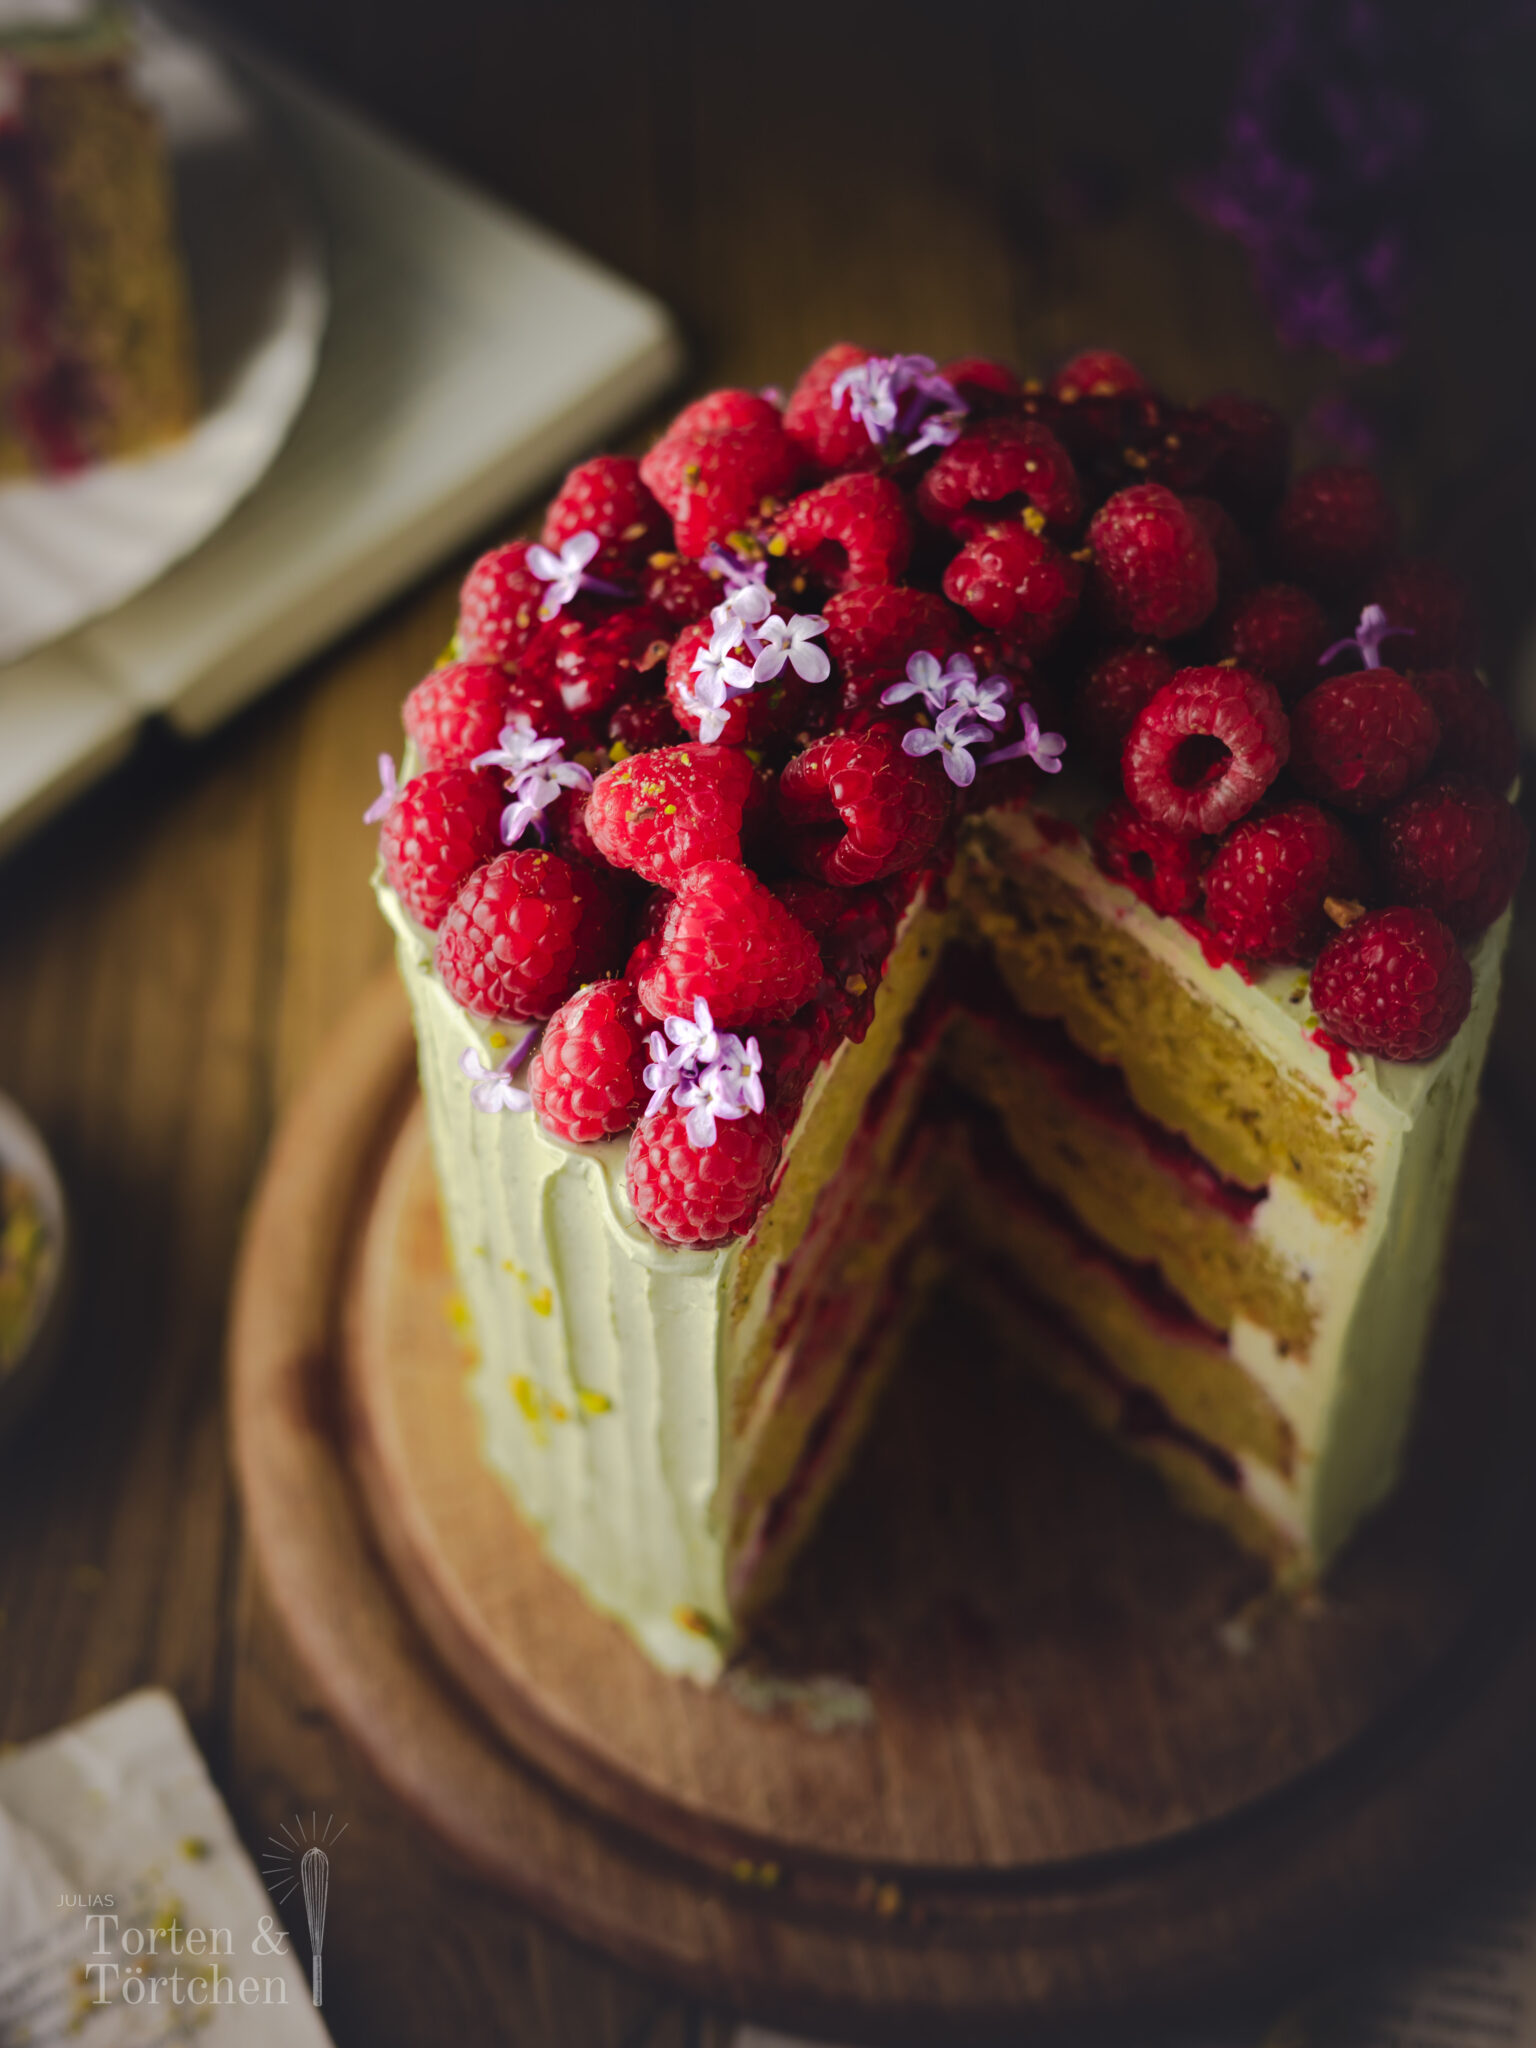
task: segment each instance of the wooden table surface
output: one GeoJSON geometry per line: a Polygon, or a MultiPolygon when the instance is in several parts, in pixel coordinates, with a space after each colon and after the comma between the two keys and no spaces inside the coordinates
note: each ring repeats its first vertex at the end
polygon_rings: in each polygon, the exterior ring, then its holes
{"type": "MultiPolygon", "coordinates": [[[[228,1284],[244,1210],[271,1131],[321,1039],[389,949],[366,890],[373,836],[360,825],[379,750],[397,745],[399,699],[445,641],[459,563],[197,750],[151,736],[130,765],[5,864],[0,883],[0,1077],[53,1141],[75,1205],[83,1279],[69,1358],[47,1407],[0,1459],[0,1740],[25,1740],[147,1683],[172,1688],[250,1845],[296,1808],[333,1812],[351,1828],[327,1926],[327,2019],[340,2044],[492,2043],[611,2048],[716,2040],[724,2024],[572,1946],[453,1870],[380,1791],[311,1699],[252,1583],[225,1453],[221,1362],[228,1284]]],[[[578,9],[480,0],[222,0],[229,18],[486,187],[516,202],[661,294],[681,313],[694,348],[694,383],[785,381],[827,339],[1003,355],[1034,369],[1087,341],[1119,342],[1180,396],[1238,384],[1274,395],[1298,416],[1341,382],[1331,359],[1282,351],[1250,289],[1242,256],[1189,219],[1174,185],[1212,155],[1247,17],[1228,5],[1098,5],[1073,25],[1045,6],[723,8],[594,0],[578,9]]],[[[1536,327],[1531,280],[1499,255],[1523,217],[1523,191],[1451,179],[1423,224],[1430,278],[1403,362],[1348,382],[1389,426],[1387,457],[1420,533],[1476,575],[1498,658],[1526,623],[1533,409],[1525,366],[1536,327]]]]}

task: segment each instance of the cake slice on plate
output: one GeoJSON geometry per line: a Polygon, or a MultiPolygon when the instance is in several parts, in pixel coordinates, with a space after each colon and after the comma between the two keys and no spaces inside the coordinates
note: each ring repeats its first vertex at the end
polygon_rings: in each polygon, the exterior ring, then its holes
{"type": "Polygon", "coordinates": [[[1045,388],[980,359],[945,366],[838,345],[809,368],[787,403],[724,391],[690,405],[642,463],[599,457],[567,478],[538,542],[493,550],[465,583],[455,652],[406,699],[407,771],[382,762],[380,895],[412,1000],[445,1221],[473,1328],[483,1449],[560,1565],[663,1666],[707,1680],[772,1596],[858,1443],[915,1320],[948,1280],[991,1304],[1006,1360],[1041,1373],[1294,1584],[1322,1569],[1397,1475],[1523,854],[1509,725],[1476,674],[1464,597],[1442,572],[1404,561],[1376,480],[1353,469],[1289,476],[1285,430],[1266,406],[1229,398],[1177,409],[1107,352],[1076,359],[1045,388]]]}
{"type": "Polygon", "coordinates": [[[7,0],[0,7],[0,475],[68,473],[91,463],[144,453],[185,433],[196,417],[196,377],[186,289],[177,242],[166,148],[157,117],[133,87],[133,33],[125,10],[84,0],[7,0]]]}

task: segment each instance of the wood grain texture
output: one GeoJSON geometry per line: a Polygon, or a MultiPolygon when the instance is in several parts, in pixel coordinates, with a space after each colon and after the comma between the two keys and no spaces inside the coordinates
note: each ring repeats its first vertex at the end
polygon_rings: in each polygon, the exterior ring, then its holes
{"type": "MultiPolygon", "coordinates": [[[[254,1593],[224,1455],[221,1359],[228,1288],[242,1217],[270,1134],[328,1031],[389,951],[365,888],[372,849],[356,818],[372,793],[374,755],[398,742],[398,700],[444,641],[455,579],[446,572],[210,743],[189,752],[154,734],[106,788],[4,864],[0,902],[0,1083],[35,1116],[60,1154],[89,1262],[68,1358],[49,1405],[0,1457],[0,1739],[23,1740],[146,1681],[175,1689],[252,1844],[295,1805],[334,1807],[366,1849],[339,1873],[327,1943],[328,2016],[341,2045],[688,2043],[710,2022],[540,1927],[537,1918],[453,1871],[351,1754],[254,1593]]],[[[1172,180],[1211,157],[1247,15],[1219,0],[1093,7],[958,0],[936,32],[932,10],[828,4],[775,16],[774,49],[795,52],[794,88],[774,99],[772,152],[744,164],[731,93],[765,61],[761,16],[678,0],[540,8],[518,0],[286,0],[212,0],[216,10],[428,151],[655,289],[681,312],[695,345],[695,385],[787,379],[833,333],[898,346],[992,350],[1033,368],[1080,341],[1118,342],[1183,396],[1234,383],[1278,395],[1296,415],[1340,381],[1333,363],[1280,350],[1249,290],[1243,261],[1180,210],[1172,180]]],[[[1450,185],[1436,195],[1434,264],[1405,361],[1348,383],[1379,401],[1416,536],[1447,546],[1487,599],[1496,678],[1529,612],[1536,272],[1504,255],[1525,238],[1528,191],[1450,185]]],[[[1493,1071],[1497,1117],[1536,1156],[1528,1019],[1536,1015],[1536,946],[1522,933],[1493,1071]]]]}
{"type": "Polygon", "coordinates": [[[1248,1987],[1336,1957],[1417,1890],[1430,1861],[1453,1867],[1532,1784],[1526,1732],[1536,1701],[1533,1517],[1524,1452],[1532,1422],[1530,1338],[1504,1347],[1536,1202],[1516,1159],[1482,1126],[1408,1485],[1347,1559],[1316,1612],[1266,1611],[1237,1655],[1220,1638],[1252,1580],[1216,1539],[1170,1511],[1152,1484],[993,1359],[917,1340],[859,1463],[753,1658],[757,1680],[853,1671],[873,1700],[873,1723],[831,1734],[660,1675],[551,1568],[478,1458],[421,1114],[405,1002],[387,975],[349,1014],[284,1124],[251,1218],[236,1294],[231,1361],[235,1458],[264,1578],[311,1680],[389,1785],[474,1867],[616,1954],[697,1992],[814,2028],[918,2040],[1150,2016],[1187,1999],[1192,1977],[1248,1987]]]}

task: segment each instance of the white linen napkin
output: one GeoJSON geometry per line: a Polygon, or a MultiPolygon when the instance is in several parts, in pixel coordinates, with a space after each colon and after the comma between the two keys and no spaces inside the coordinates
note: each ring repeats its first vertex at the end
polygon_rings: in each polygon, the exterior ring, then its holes
{"type": "Polygon", "coordinates": [[[143,1690],[90,1717],[0,1758],[0,2048],[51,2048],[83,2038],[94,2048],[143,2048],[195,2039],[207,2048],[328,2048],[329,2041],[292,1942],[242,1846],[172,1696],[143,1690]]]}

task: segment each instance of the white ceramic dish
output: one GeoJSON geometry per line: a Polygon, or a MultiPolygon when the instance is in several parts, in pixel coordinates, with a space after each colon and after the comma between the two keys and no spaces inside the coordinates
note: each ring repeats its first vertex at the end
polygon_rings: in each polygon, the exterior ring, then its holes
{"type": "Polygon", "coordinates": [[[50,1253],[44,1284],[35,1305],[31,1327],[20,1354],[8,1368],[0,1369],[0,1437],[4,1436],[43,1386],[57,1357],[67,1317],[71,1262],[69,1217],[63,1189],[47,1147],[30,1121],[10,1098],[0,1094],[0,1167],[15,1173],[27,1183],[40,1208],[49,1237],[50,1253]]]}
{"type": "Polygon", "coordinates": [[[0,487],[0,661],[10,661],[120,604],[200,544],[257,483],[282,445],[313,380],[326,318],[327,292],[318,240],[298,192],[254,107],[210,49],[147,14],[140,17],[136,81],[164,122],[171,150],[180,230],[192,296],[205,411],[186,439],[149,457],[103,465],[64,479],[21,481],[0,487]]]}

